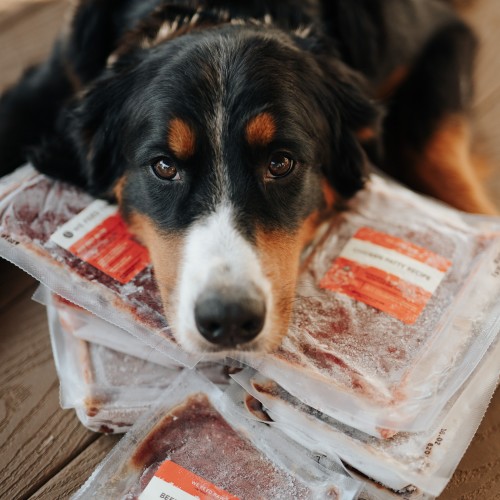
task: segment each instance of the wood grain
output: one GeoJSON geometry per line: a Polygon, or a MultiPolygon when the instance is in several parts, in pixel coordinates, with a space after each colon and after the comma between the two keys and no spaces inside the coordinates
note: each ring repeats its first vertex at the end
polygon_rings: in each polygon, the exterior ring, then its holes
{"type": "Polygon", "coordinates": [[[447,487],[438,500],[500,500],[500,388],[498,388],[493,398],[487,413],[476,434],[447,487]]]}
{"type": "Polygon", "coordinates": [[[65,15],[68,10],[69,2],[52,0],[44,2],[40,1],[31,6],[25,0],[14,11],[0,12],[0,92],[15,82],[27,67],[42,61],[48,54],[56,37],[61,29],[64,21],[65,15]]]}
{"type": "Polygon", "coordinates": [[[53,362],[44,307],[31,301],[34,287],[26,291],[1,314],[0,351],[0,471],[0,498],[22,498],[38,489],[71,460],[96,439],[97,435],[85,429],[78,421],[73,411],[62,411],[59,406],[59,386],[53,362]]]}
{"type": "Polygon", "coordinates": [[[32,287],[36,284],[36,280],[12,264],[0,258],[0,311],[5,307],[24,291],[28,288],[32,287]]]}
{"type": "Polygon", "coordinates": [[[80,488],[92,473],[95,468],[119,440],[119,436],[102,436],[89,446],[63,469],[51,479],[38,491],[34,495],[30,497],[30,500],[45,500],[64,499],[68,498],[80,488]]]}

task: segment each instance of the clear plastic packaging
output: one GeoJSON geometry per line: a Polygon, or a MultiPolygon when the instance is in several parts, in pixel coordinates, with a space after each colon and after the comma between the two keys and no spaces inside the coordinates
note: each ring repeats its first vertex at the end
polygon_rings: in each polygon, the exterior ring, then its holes
{"type": "Polygon", "coordinates": [[[128,331],[150,346],[155,348],[186,366],[194,366],[201,356],[187,353],[180,348],[165,320],[159,295],[150,265],[128,282],[123,284],[84,261],[51,240],[51,236],[64,224],[89,206],[94,200],[76,187],[44,177],[28,165],[0,179],[0,255],[22,268],[60,296],[92,312],[99,317],[128,331]]]}
{"type": "Polygon", "coordinates": [[[422,197],[377,176],[372,176],[367,188],[354,198],[345,212],[335,219],[325,236],[310,253],[300,276],[293,320],[287,336],[275,352],[265,357],[242,354],[239,359],[275,381],[303,402],[344,423],[375,436],[388,437],[399,431],[416,432],[427,429],[445,405],[478,364],[500,328],[500,240],[499,218],[467,215],[422,197]]]}
{"type": "MultiPolygon", "coordinates": [[[[43,305],[52,307],[56,309],[60,327],[74,337],[92,345],[96,344],[113,351],[146,361],[150,364],[154,363],[173,370],[181,366],[161,352],[145,344],[127,332],[97,317],[88,311],[77,306],[57,295],[52,293],[41,284],[33,295],[33,299],[43,305]]],[[[219,385],[227,385],[229,382],[228,367],[221,363],[207,362],[199,362],[195,368],[201,372],[212,382],[219,385]]],[[[102,352],[107,352],[104,348],[102,352]]]]}
{"type": "Polygon", "coordinates": [[[361,484],[341,473],[324,469],[310,458],[307,452],[279,432],[260,423],[244,419],[233,407],[232,403],[212,384],[195,372],[186,370],[163,395],[160,403],[140,419],[131,431],[117,445],[73,498],[124,499],[169,498],[169,493],[176,498],[192,498],[186,492],[195,498],[258,499],[324,498],[341,499],[356,498],[361,484]]]}
{"type": "MultiPolygon", "coordinates": [[[[325,454],[333,460],[340,459],[354,469],[396,491],[410,491],[414,488],[432,496],[439,495],[448,482],[478,427],[497,384],[500,371],[500,342],[496,341],[464,386],[448,404],[430,430],[417,433],[400,433],[386,440],[373,437],[345,425],[305,405],[285,391],[274,382],[249,369],[231,375],[246,391],[259,400],[276,427],[313,452],[325,454]]],[[[248,405],[253,415],[252,406],[248,405]]]]}
{"type": "MultiPolygon", "coordinates": [[[[80,327],[82,322],[78,308],[52,294],[41,286],[35,295],[37,300],[46,304],[55,363],[60,382],[60,400],[62,408],[74,408],[81,422],[88,428],[94,431],[108,433],[122,433],[127,431],[135,422],[158,398],[164,389],[169,386],[181,371],[180,367],[172,366],[168,367],[108,348],[104,346],[79,339],[73,334],[74,328],[80,327]]],[[[222,365],[210,364],[200,364],[198,369],[213,382],[222,386],[227,385],[229,378],[222,365]]],[[[83,315],[91,314],[85,311],[83,315]]]]}
{"type": "MultiPolygon", "coordinates": [[[[103,346],[113,350],[170,368],[182,366],[170,357],[144,343],[126,331],[94,315],[88,311],[49,291],[42,284],[35,292],[32,299],[44,305],[50,305],[56,308],[60,322],[64,329],[71,332],[78,339],[103,346]]],[[[198,366],[203,365],[199,362],[198,366]]]]}
{"type": "MultiPolygon", "coordinates": [[[[467,215],[424,198],[373,174],[366,188],[350,202],[347,210],[334,218],[324,234],[307,255],[299,281],[294,317],[288,334],[276,351],[266,356],[242,353],[240,358],[274,380],[305,403],[349,425],[376,436],[388,437],[398,431],[416,432],[427,428],[478,363],[498,330],[500,321],[500,218],[467,215]],[[365,258],[384,260],[367,279],[365,258]],[[360,259],[352,267],[339,265],[339,258],[353,257],[355,251],[360,259]],[[370,285],[362,291],[351,282],[360,279],[370,285]],[[367,251],[367,245],[378,250],[372,255],[367,251]],[[375,308],[373,300],[384,297],[375,308]]],[[[202,357],[181,351],[165,321],[150,266],[124,286],[83,261],[48,239],[58,227],[91,202],[90,198],[75,188],[48,179],[26,166],[14,173],[0,180],[0,254],[28,271],[60,295],[127,331],[181,363],[192,366],[202,357]]]]}
{"type": "Polygon", "coordinates": [[[91,430],[108,433],[125,433],[143,413],[151,406],[178,375],[182,369],[173,367],[168,368],[88,342],[76,338],[70,331],[71,323],[65,323],[65,328],[62,327],[57,310],[53,305],[47,304],[47,310],[51,340],[55,363],[60,382],[60,400],[62,408],[74,408],[81,422],[91,430]]]}

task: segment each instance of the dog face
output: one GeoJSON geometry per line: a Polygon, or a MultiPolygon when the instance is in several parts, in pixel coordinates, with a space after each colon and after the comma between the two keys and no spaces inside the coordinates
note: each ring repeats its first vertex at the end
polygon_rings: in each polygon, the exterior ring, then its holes
{"type": "Polygon", "coordinates": [[[127,53],[88,91],[68,117],[72,136],[65,140],[79,157],[87,188],[99,196],[113,193],[133,233],[148,247],[167,317],[179,342],[190,351],[264,350],[277,343],[287,329],[292,309],[301,252],[337,197],[349,197],[363,185],[364,156],[354,133],[372,125],[378,113],[363,95],[353,75],[335,59],[312,51],[312,41],[260,26],[226,25],[182,34],[127,53]]]}

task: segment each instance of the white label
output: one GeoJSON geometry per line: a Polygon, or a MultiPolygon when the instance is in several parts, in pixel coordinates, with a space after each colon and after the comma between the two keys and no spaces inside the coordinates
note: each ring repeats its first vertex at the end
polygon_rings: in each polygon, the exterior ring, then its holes
{"type": "Polygon", "coordinates": [[[112,205],[102,200],[96,200],[74,217],[60,227],[52,234],[50,239],[57,244],[67,250],[74,244],[109,217],[117,213],[118,209],[116,205],[112,205]]]}
{"type": "Polygon", "coordinates": [[[139,500],[199,500],[200,497],[191,495],[180,489],[171,483],[167,483],[162,479],[154,475],[153,477],[139,497],[139,500]]]}
{"type": "Polygon", "coordinates": [[[373,267],[398,277],[431,293],[434,292],[442,280],[445,273],[437,269],[426,264],[406,256],[394,250],[389,249],[361,239],[352,238],[345,246],[339,256],[359,263],[365,266],[373,267]]]}

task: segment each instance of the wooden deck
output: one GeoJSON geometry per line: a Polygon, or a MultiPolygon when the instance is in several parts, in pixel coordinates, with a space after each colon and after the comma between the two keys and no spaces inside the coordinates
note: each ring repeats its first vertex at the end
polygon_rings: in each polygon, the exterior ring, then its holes
{"type": "MultiPolygon", "coordinates": [[[[119,438],[94,434],[81,425],[72,411],[61,410],[59,406],[58,382],[53,362],[44,308],[30,300],[37,285],[34,280],[10,264],[0,260],[0,499],[8,500],[26,498],[50,500],[66,498],[80,486],[97,464],[114,445],[119,438]]],[[[476,0],[464,14],[479,30],[483,43],[477,74],[476,125],[476,149],[494,162],[495,170],[487,184],[500,205],[500,2],[496,0],[476,0]]],[[[67,3],[59,0],[0,0],[0,90],[15,80],[26,65],[38,61],[47,53],[67,10],[67,3]]],[[[500,499],[500,391],[497,391],[484,421],[448,487],[440,498],[444,500],[489,500],[500,499]]]]}

